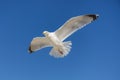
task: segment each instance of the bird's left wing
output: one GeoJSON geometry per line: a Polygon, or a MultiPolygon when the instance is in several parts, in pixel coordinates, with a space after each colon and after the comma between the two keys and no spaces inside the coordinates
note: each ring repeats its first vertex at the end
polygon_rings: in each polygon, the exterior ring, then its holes
{"type": "Polygon", "coordinates": [[[56,31],[55,32],[56,36],[62,41],[64,40],[69,36],[76,31],[80,29],[89,23],[97,19],[98,15],[91,14],[89,15],[85,15],[74,17],[69,20],[61,27],[56,31]]]}
{"type": "Polygon", "coordinates": [[[50,47],[51,46],[49,42],[46,37],[35,37],[37,38],[33,38],[33,40],[32,40],[30,45],[29,48],[29,52],[31,53],[35,51],[39,50],[46,47],[50,47]]]}

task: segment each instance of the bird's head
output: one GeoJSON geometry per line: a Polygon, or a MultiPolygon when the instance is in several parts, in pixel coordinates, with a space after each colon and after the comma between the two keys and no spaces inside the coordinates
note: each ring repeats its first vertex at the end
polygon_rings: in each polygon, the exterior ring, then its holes
{"type": "Polygon", "coordinates": [[[49,32],[48,31],[44,31],[43,34],[46,36],[48,36],[49,32]]]}

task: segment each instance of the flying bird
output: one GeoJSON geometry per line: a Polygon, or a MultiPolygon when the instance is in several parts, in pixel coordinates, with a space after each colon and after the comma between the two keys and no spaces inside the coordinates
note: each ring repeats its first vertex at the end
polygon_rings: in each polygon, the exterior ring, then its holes
{"type": "Polygon", "coordinates": [[[71,49],[72,42],[70,41],[68,41],[64,42],[65,39],[78,30],[84,27],[85,26],[98,18],[98,15],[94,14],[87,14],[89,15],[84,15],[73,17],[71,18],[67,21],[57,30],[53,32],[44,31],[43,33],[45,37],[37,37],[33,38],[29,47],[29,52],[31,53],[46,47],[53,47],[49,54],[54,57],[57,58],[62,58],[68,54],[69,54],[69,53],[71,49]]]}

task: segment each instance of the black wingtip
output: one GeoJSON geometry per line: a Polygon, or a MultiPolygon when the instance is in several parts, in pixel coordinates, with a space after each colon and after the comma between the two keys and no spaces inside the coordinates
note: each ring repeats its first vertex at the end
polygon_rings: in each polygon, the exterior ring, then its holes
{"type": "Polygon", "coordinates": [[[30,54],[34,51],[31,50],[31,45],[28,50],[30,54]]]}
{"type": "Polygon", "coordinates": [[[90,15],[86,15],[93,18],[93,20],[96,20],[99,16],[100,15],[91,14],[90,15]]]}

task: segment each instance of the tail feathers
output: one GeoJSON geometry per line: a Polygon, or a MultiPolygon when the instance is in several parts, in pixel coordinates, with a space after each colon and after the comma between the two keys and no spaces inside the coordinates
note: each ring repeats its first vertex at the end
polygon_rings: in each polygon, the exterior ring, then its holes
{"type": "Polygon", "coordinates": [[[72,45],[71,41],[66,41],[68,42],[64,42],[64,46],[69,49],[71,49],[71,45],[72,45]]]}
{"type": "Polygon", "coordinates": [[[63,42],[64,46],[65,47],[59,48],[59,49],[55,47],[50,51],[50,55],[56,58],[63,58],[63,57],[68,55],[66,54],[69,54],[71,47],[72,44],[71,41],[66,41],[68,42],[63,42]]]}

